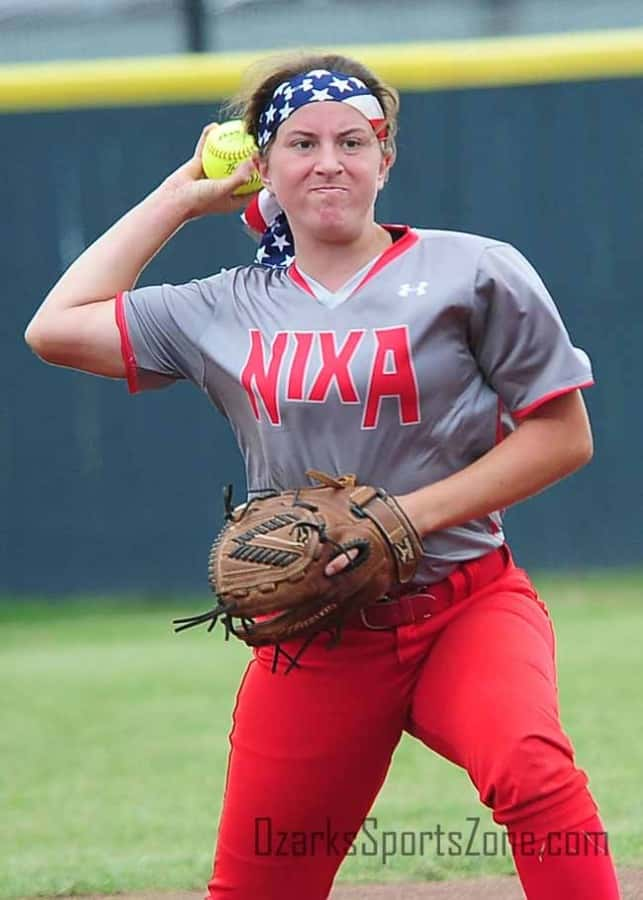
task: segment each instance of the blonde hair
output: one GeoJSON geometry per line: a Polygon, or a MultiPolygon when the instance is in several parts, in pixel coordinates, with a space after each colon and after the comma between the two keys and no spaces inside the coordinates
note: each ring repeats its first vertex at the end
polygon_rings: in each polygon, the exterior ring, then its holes
{"type": "MultiPolygon", "coordinates": [[[[329,69],[360,78],[379,101],[384,111],[388,132],[383,148],[387,155],[395,155],[395,139],[400,102],[397,90],[381,80],[363,64],[343,55],[328,53],[306,53],[301,52],[273,55],[256,63],[247,69],[243,76],[240,89],[227,105],[226,112],[243,119],[247,131],[258,141],[259,117],[269,102],[276,87],[297,75],[315,69],[329,69]]],[[[261,152],[266,153],[269,148],[269,143],[261,152]]]]}

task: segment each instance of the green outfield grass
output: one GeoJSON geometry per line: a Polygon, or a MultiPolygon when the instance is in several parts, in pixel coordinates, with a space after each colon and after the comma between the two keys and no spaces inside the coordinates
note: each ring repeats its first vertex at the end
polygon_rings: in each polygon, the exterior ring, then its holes
{"type": "MultiPolygon", "coordinates": [[[[195,600],[76,600],[59,603],[5,601],[0,603],[0,681],[2,693],[0,730],[0,896],[5,898],[60,893],[110,892],[149,888],[202,888],[208,876],[225,770],[229,721],[235,689],[249,652],[243,646],[198,630],[174,637],[169,622],[177,612],[198,610],[209,600],[205,595],[195,600]]],[[[643,676],[643,573],[540,578],[536,581],[551,608],[557,628],[563,721],[575,744],[579,764],[590,772],[591,784],[607,824],[618,864],[643,864],[643,722],[640,693],[643,676]]],[[[384,831],[419,832],[436,829],[469,832],[468,817],[481,817],[480,829],[500,837],[464,774],[411,739],[403,740],[374,811],[381,850],[384,831]]],[[[483,855],[494,844],[491,835],[471,847],[479,856],[398,855],[383,865],[381,858],[358,854],[348,859],[341,871],[342,880],[436,879],[513,870],[508,855],[483,855]]]]}

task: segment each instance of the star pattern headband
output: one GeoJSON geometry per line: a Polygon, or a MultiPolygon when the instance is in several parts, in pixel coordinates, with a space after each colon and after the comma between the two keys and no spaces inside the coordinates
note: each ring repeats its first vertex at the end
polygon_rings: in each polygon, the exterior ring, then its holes
{"type": "Polygon", "coordinates": [[[283,122],[304,105],[315,102],[334,101],[346,103],[361,112],[370,123],[380,139],[386,139],[386,118],[380,102],[363,81],[354,76],[349,76],[341,72],[323,69],[316,69],[295,76],[279,85],[274,91],[270,101],[259,117],[258,144],[260,149],[265,148],[283,122]]]}
{"type": "Polygon", "coordinates": [[[275,197],[264,188],[260,192],[254,195],[241,218],[249,233],[259,241],[254,262],[266,267],[281,269],[288,268],[295,260],[294,239],[286,216],[275,197]]]}
{"type": "MultiPolygon", "coordinates": [[[[299,108],[313,102],[336,101],[346,103],[361,112],[370,123],[379,139],[384,141],[388,134],[385,114],[379,101],[362,80],[337,71],[322,69],[316,69],[297,75],[279,85],[274,91],[269,103],[259,117],[258,145],[261,150],[266,147],[282,123],[299,108]]],[[[254,262],[272,268],[286,268],[295,260],[294,240],[285,214],[273,196],[263,188],[252,200],[242,216],[242,220],[249,230],[261,239],[254,262]]]]}

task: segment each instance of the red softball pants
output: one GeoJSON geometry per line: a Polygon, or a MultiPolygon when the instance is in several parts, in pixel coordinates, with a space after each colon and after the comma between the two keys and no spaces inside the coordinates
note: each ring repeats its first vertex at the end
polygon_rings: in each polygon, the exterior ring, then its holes
{"type": "MultiPolygon", "coordinates": [[[[619,895],[606,841],[596,854],[578,852],[578,832],[602,830],[584,772],[575,766],[572,747],[560,724],[555,667],[555,639],[548,612],[525,572],[514,565],[506,551],[500,574],[480,589],[485,560],[458,570],[448,579],[453,605],[417,623],[384,630],[348,627],[339,645],[329,650],[326,637],[318,638],[304,653],[297,668],[285,675],[288,659],[281,657],[276,674],[271,673],[272,648],[257,649],[242,679],[233,716],[230,757],[209,899],[224,900],[325,900],[337,870],[359,831],[384,781],[396,746],[405,730],[445,758],[465,769],[496,823],[506,826],[519,876],[529,899],[615,900],[619,895]],[[561,851],[564,834],[577,832],[573,856],[561,851]]],[[[430,810],[432,786],[417,782],[417,794],[425,793],[430,810]]],[[[301,644],[294,640],[284,646],[291,656],[301,644]]]]}

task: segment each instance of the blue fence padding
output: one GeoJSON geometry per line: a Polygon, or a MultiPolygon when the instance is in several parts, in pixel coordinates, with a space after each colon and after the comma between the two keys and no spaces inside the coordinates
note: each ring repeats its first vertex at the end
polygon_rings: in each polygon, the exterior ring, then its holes
{"type": "MultiPolygon", "coordinates": [[[[91,241],[189,155],[204,123],[216,117],[216,109],[201,105],[0,115],[2,234],[0,257],[4,293],[0,329],[3,370],[0,416],[0,593],[205,590],[207,548],[221,521],[221,485],[233,475],[238,497],[244,495],[241,459],[225,422],[197,392],[186,384],[130,399],[124,384],[46,366],[37,361],[22,340],[25,325],[60,272],[91,241]]],[[[612,81],[404,94],[398,164],[379,204],[379,220],[484,233],[513,243],[533,262],[555,297],[576,343],[588,351],[594,362],[598,385],[586,393],[595,433],[596,457],[583,471],[507,515],[508,536],[520,563],[553,569],[636,564],[643,562],[643,532],[641,525],[643,427],[640,398],[643,381],[643,310],[641,306],[641,237],[643,233],[642,80],[612,81]]],[[[194,222],[181,231],[145,272],[141,283],[180,282],[249,260],[254,250],[234,216],[194,222]]]]}

